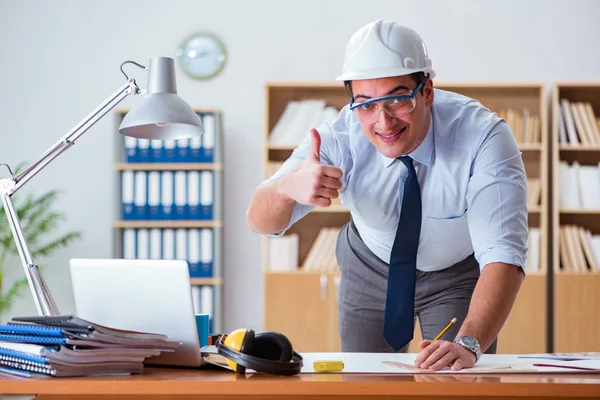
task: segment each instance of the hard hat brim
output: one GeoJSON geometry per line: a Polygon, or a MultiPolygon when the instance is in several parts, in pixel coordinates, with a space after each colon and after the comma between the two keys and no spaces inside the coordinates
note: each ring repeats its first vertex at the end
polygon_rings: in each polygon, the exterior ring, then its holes
{"type": "Polygon", "coordinates": [[[355,71],[343,73],[337,76],[334,80],[341,81],[346,81],[361,80],[383,78],[408,75],[418,72],[423,72],[430,75],[429,76],[432,80],[435,76],[435,71],[431,68],[417,68],[413,69],[401,68],[392,68],[388,69],[375,70],[361,71],[355,71]]]}

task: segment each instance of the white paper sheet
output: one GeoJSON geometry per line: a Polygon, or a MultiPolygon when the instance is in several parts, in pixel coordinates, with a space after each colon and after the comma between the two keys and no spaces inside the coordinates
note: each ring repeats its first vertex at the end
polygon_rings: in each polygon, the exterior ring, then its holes
{"type": "Polygon", "coordinates": [[[571,361],[565,361],[544,358],[543,354],[533,355],[510,355],[498,354],[494,355],[484,354],[474,368],[457,371],[446,369],[439,371],[417,370],[409,369],[409,366],[414,366],[414,362],[418,354],[414,353],[301,353],[303,360],[303,367],[301,373],[315,373],[313,366],[314,361],[328,360],[333,361],[343,361],[344,369],[338,373],[392,374],[438,373],[492,373],[496,374],[501,373],[600,373],[600,359],[590,358],[571,361]],[[568,368],[552,367],[537,367],[533,364],[558,364],[568,366],[574,366],[598,369],[595,371],[588,371],[568,368]],[[406,369],[383,363],[386,362],[397,362],[407,365],[406,369]],[[541,358],[528,358],[537,356],[541,358]]]}

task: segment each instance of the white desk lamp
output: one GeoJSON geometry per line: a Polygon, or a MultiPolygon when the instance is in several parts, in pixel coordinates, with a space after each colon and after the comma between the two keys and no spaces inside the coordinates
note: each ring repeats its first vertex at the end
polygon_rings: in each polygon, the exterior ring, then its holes
{"type": "Polygon", "coordinates": [[[133,61],[126,61],[121,64],[121,70],[128,81],[97,108],[39,157],[15,176],[6,163],[12,178],[0,179],[0,195],[18,251],[39,315],[44,316],[60,315],[58,308],[37,266],[34,262],[16,212],[11,200],[12,196],[40,171],[74,144],[76,140],[120,102],[129,95],[142,93],[135,80],[128,77],[123,70],[124,65],[130,63],[149,71],[147,93],[143,101],[126,114],[119,128],[121,134],[137,138],[159,140],[188,138],[202,135],[204,130],[199,117],[186,102],[177,95],[173,58],[158,57],[150,59],[148,68],[133,61]]]}

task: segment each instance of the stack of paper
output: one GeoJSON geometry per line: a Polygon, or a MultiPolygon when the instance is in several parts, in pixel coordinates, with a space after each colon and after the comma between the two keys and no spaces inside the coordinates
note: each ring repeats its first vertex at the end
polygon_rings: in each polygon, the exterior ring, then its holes
{"type": "Polygon", "coordinates": [[[0,372],[29,377],[49,376],[64,377],[78,376],[130,374],[143,372],[143,363],[146,358],[159,355],[162,351],[172,351],[181,343],[171,341],[164,335],[120,330],[95,324],[72,315],[60,316],[32,317],[15,317],[8,324],[0,325],[0,372]]]}

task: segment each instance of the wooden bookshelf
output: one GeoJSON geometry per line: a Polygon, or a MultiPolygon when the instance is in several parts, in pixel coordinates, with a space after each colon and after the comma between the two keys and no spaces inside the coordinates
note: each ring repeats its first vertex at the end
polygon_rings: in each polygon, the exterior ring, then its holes
{"type": "MultiPolygon", "coordinates": [[[[307,272],[303,266],[321,228],[343,226],[350,218],[349,211],[340,205],[335,205],[325,208],[316,208],[290,228],[286,235],[298,235],[298,270],[287,272],[273,272],[274,266],[269,263],[269,238],[262,237],[262,268],[264,276],[265,298],[265,329],[284,333],[300,351],[340,351],[340,346],[337,325],[337,299],[339,280],[339,271],[315,271],[307,272]]],[[[269,166],[269,162],[283,162],[291,155],[296,146],[292,144],[271,144],[270,134],[284,112],[288,102],[313,99],[323,99],[327,106],[334,106],[339,110],[349,102],[349,97],[341,83],[309,83],[283,82],[281,83],[267,83],[265,89],[265,160],[263,180],[270,176],[273,168],[269,166]]]]}
{"type": "MultiPolygon", "coordinates": [[[[597,337],[600,321],[596,306],[600,301],[600,263],[591,261],[585,252],[586,242],[593,258],[594,248],[585,231],[591,236],[600,235],[600,200],[593,190],[600,187],[600,142],[600,128],[598,121],[600,114],[600,82],[558,82],[553,85],[552,98],[552,178],[553,190],[552,213],[553,217],[552,236],[553,283],[554,331],[553,350],[557,352],[598,351],[600,347],[597,337]]],[[[600,247],[594,252],[600,256],[600,247]]]]}
{"type": "MultiPolygon", "coordinates": [[[[549,204],[547,191],[548,185],[548,142],[546,101],[543,84],[451,83],[433,84],[437,88],[455,91],[475,98],[494,111],[528,109],[529,115],[538,117],[538,140],[520,141],[519,147],[522,152],[528,178],[538,179],[541,189],[539,202],[529,207],[529,225],[540,230],[539,259],[539,272],[529,273],[510,316],[500,336],[498,351],[506,353],[546,352],[546,294],[549,204]]],[[[265,330],[275,329],[289,336],[296,347],[318,351],[336,351],[339,347],[339,336],[337,330],[337,287],[335,283],[340,271],[304,272],[302,267],[322,227],[342,227],[349,219],[349,211],[340,206],[333,206],[314,210],[290,228],[286,234],[298,234],[298,270],[294,272],[273,272],[269,262],[269,238],[264,237],[262,243],[262,265],[265,281],[265,330]],[[303,327],[308,332],[322,332],[322,339],[306,333],[299,327],[303,327]]],[[[296,145],[285,143],[271,145],[270,135],[290,101],[322,99],[326,105],[340,109],[349,103],[349,96],[341,83],[306,83],[285,82],[281,83],[267,83],[265,89],[265,164],[263,179],[269,177],[274,170],[268,163],[284,162],[291,154],[296,145]]],[[[417,331],[410,350],[416,351],[416,344],[421,336],[417,331]]]]}
{"type": "Polygon", "coordinates": [[[535,271],[528,271],[513,308],[499,336],[497,351],[501,353],[534,353],[547,351],[547,291],[549,208],[548,194],[549,176],[548,164],[549,150],[547,107],[545,85],[541,83],[433,83],[437,88],[456,92],[474,98],[491,110],[498,113],[506,119],[515,135],[522,154],[528,180],[537,178],[541,187],[539,204],[529,204],[528,209],[528,217],[529,227],[539,229],[539,269],[535,271]],[[535,136],[523,134],[525,128],[521,129],[517,124],[527,125],[523,120],[507,118],[505,110],[513,110],[518,114],[527,109],[529,119],[533,116],[537,117],[539,133],[535,136]]]}

